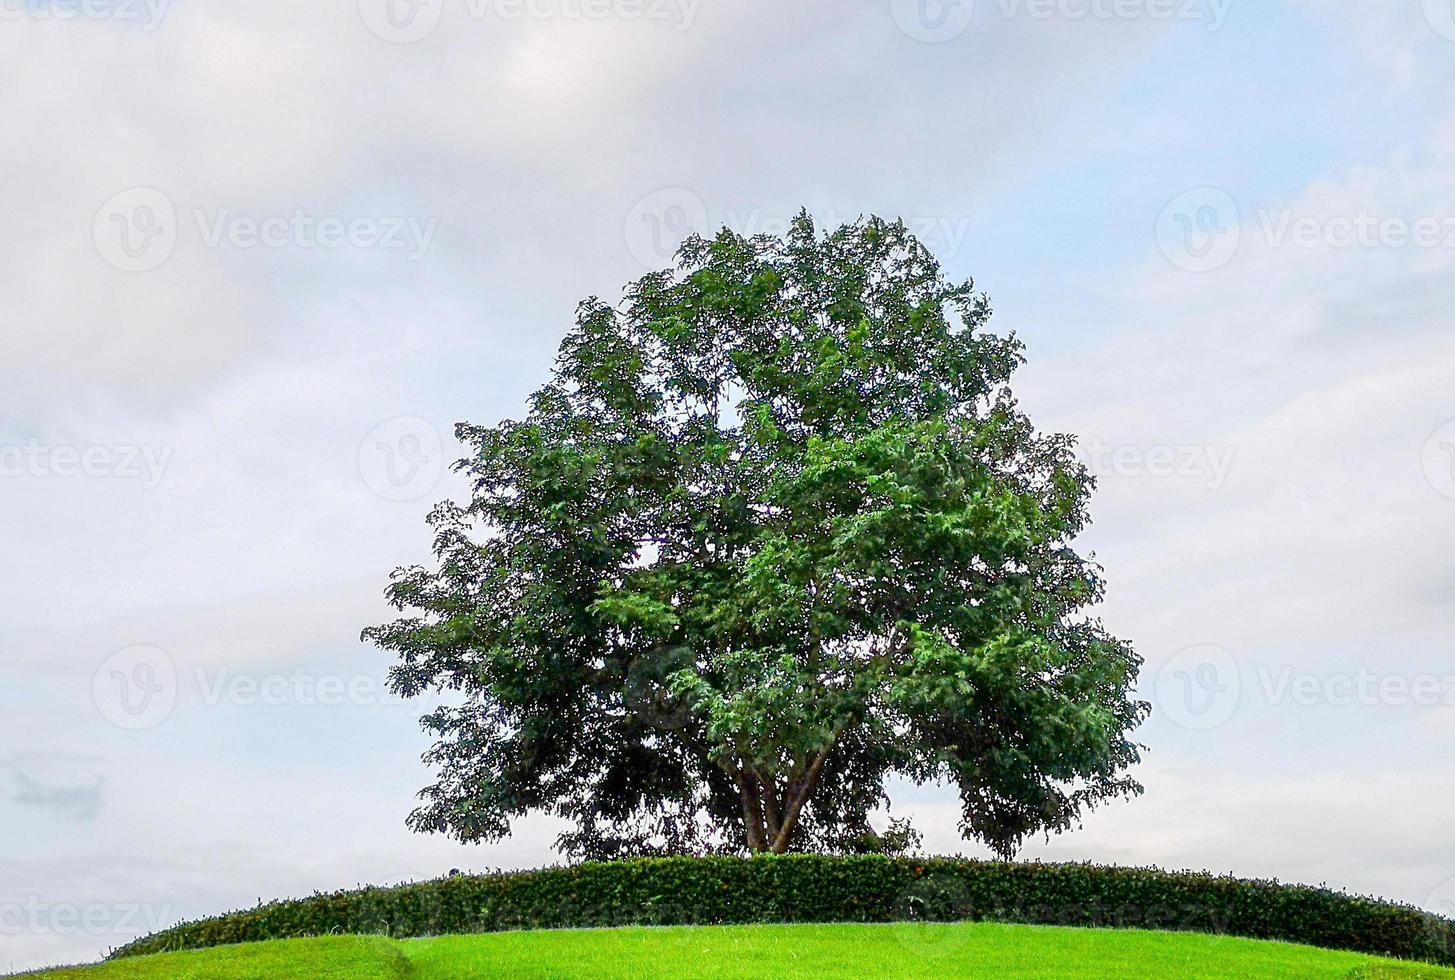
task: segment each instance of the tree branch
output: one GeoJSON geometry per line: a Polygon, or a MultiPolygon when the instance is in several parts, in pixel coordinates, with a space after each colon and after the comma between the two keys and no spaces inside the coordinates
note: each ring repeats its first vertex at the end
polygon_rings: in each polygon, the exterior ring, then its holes
{"type": "Polygon", "coordinates": [[[841,731],[837,729],[830,743],[816,754],[806,773],[791,788],[791,797],[780,828],[770,845],[774,853],[785,853],[803,808],[815,790],[825,762],[841,731]]]}
{"type": "Polygon", "coordinates": [[[775,840],[781,831],[781,826],[778,796],[775,780],[771,778],[765,779],[754,771],[754,775],[758,778],[762,790],[763,806],[767,827],[766,838],[775,840]]]}

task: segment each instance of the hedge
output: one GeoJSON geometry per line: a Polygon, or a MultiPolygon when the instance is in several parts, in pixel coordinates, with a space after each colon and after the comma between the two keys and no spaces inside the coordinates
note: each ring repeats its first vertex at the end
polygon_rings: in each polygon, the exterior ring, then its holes
{"type": "Polygon", "coordinates": [[[635,925],[692,925],[785,922],[992,921],[1079,926],[1184,930],[1290,942],[1455,966],[1455,923],[1411,908],[1323,888],[1193,873],[1077,864],[1009,863],[947,858],[790,855],[758,857],[688,857],[618,861],[476,876],[459,875],[391,888],[372,887],[262,905],[253,909],[179,925],[115,950],[112,958],[255,941],[334,934],[381,934],[398,938],[517,929],[635,925]]]}

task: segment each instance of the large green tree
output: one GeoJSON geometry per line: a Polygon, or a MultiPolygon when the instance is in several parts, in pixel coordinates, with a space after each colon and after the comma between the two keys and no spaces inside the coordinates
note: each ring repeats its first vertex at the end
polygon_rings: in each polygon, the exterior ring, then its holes
{"type": "Polygon", "coordinates": [[[1064,830],[1099,801],[1141,791],[1127,773],[1140,751],[1128,736],[1149,710],[1131,694],[1140,659],[1086,612],[1103,592],[1098,568],[1073,550],[1092,484],[1068,436],[1038,434],[1006,387],[1022,356],[1018,341],[988,332],[989,303],[970,283],[948,283],[934,258],[902,225],[869,218],[822,236],[802,214],[785,237],[720,235],[687,241],[672,268],[634,282],[618,305],[587,299],[524,420],[457,428],[471,454],[457,465],[474,480],[469,505],[441,504],[431,513],[437,567],[399,569],[388,594],[405,618],[364,635],[397,655],[390,682],[401,695],[452,689],[458,702],[425,718],[437,742],[425,759],[439,771],[410,825],[475,841],[507,836],[513,817],[544,810],[571,821],[558,845],[569,855],[593,857],[706,849],[764,851],[841,848],[865,834],[891,775],[953,784],[960,794],[963,832],[1008,855],[1029,835],[1064,830]]]}

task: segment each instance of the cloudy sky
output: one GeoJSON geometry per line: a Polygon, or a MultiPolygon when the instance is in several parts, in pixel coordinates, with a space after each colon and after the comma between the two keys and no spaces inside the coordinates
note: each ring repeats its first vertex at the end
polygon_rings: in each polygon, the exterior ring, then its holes
{"type": "MultiPolygon", "coordinates": [[[[1455,396],[1455,5],[1449,0],[870,0],[855,4],[727,0],[0,0],[0,933],[0,970],[87,959],[155,927],[277,896],[553,860],[551,820],[525,821],[510,842],[472,849],[408,833],[403,821],[425,781],[417,706],[384,695],[385,655],[358,642],[359,629],[389,616],[380,596],[391,567],[426,558],[429,505],[454,493],[452,424],[518,415],[584,296],[609,295],[667,258],[687,230],[775,231],[802,205],[827,223],[871,213],[905,217],[957,277],[973,276],[1029,350],[1017,391],[1039,425],[1075,433],[1101,481],[1086,542],[1107,570],[1106,622],[1146,657],[1145,797],[1108,807],[1027,856],[1196,868],[1335,885],[1455,913],[1455,396]]],[[[900,787],[895,799],[938,851],[962,850],[947,789],[900,787]]]]}

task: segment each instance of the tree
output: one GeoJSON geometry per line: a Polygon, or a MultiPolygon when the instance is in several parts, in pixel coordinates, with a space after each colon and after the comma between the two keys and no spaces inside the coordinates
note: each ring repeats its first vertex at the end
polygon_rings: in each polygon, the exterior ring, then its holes
{"type": "Polygon", "coordinates": [[[404,618],[364,634],[398,656],[389,680],[400,695],[454,689],[460,701],[425,718],[439,780],[423,791],[410,825],[471,840],[500,839],[525,812],[552,811],[574,825],[557,843],[570,856],[598,857],[700,850],[846,850],[865,837],[890,775],[953,782],[962,800],[962,831],[1009,856],[1028,835],[1064,830],[1100,801],[1142,791],[1125,772],[1140,756],[1129,735],[1149,709],[1130,695],[1141,660],[1087,613],[1103,592],[1099,568],[1073,551],[1094,482],[1074,457],[1071,437],[1037,433],[1006,387],[1023,354],[1019,341],[986,330],[991,308],[970,282],[954,284],[902,224],[868,218],[821,236],[803,213],[786,236],[691,238],[672,268],[634,282],[619,305],[584,301],[549,381],[532,396],[525,420],[457,427],[471,454],[456,466],[474,479],[469,505],[440,504],[431,515],[438,568],[400,568],[387,593],[404,618]]]}

